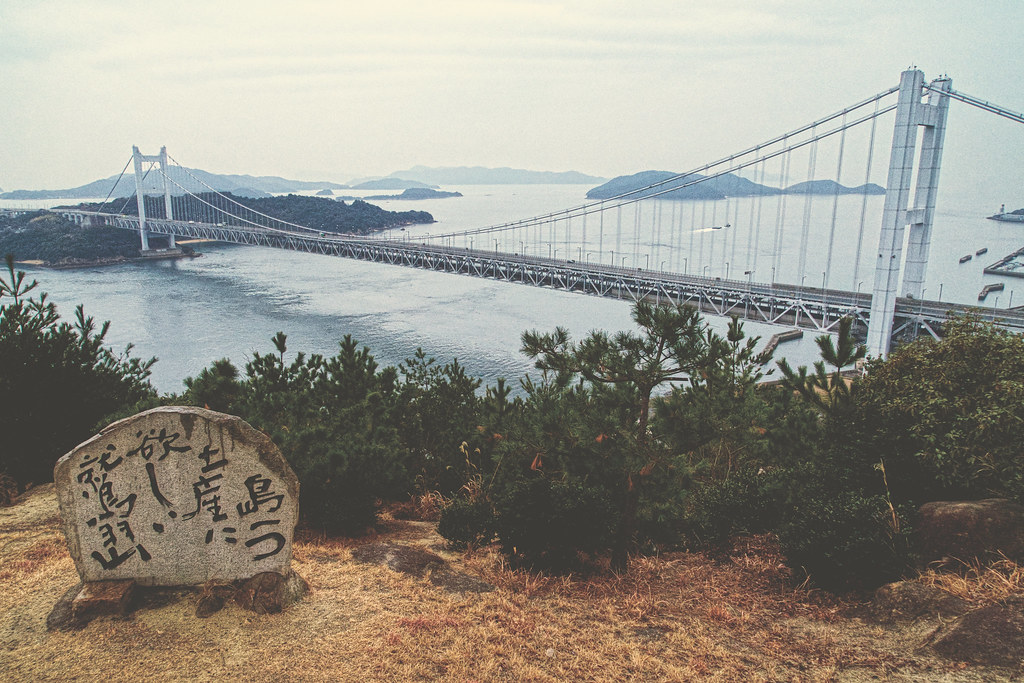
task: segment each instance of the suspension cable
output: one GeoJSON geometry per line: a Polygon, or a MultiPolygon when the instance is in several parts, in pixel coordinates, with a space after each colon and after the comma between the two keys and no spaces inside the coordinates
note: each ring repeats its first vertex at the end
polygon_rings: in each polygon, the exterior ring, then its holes
{"type": "Polygon", "coordinates": [[[942,95],[947,95],[952,98],[1019,123],[1024,123],[1024,114],[1019,113],[986,101],[952,89],[947,90],[943,90],[926,83],[924,88],[942,95]]]}
{"type": "MultiPolygon", "coordinates": [[[[320,233],[318,230],[279,219],[251,208],[235,200],[224,195],[214,188],[195,176],[185,167],[168,155],[172,162],[196,182],[227,201],[251,213],[277,223],[300,229],[307,232],[320,233]]],[[[213,208],[217,208],[186,189],[172,179],[168,179],[178,187],[194,197],[202,203],[213,208]]],[[[260,226],[256,223],[236,216],[235,217],[248,223],[269,229],[274,229],[267,226],[260,226]]],[[[284,230],[274,230],[280,232],[289,232],[284,230]]]]}
{"type": "Polygon", "coordinates": [[[117,179],[112,186],[106,197],[99,205],[97,213],[102,213],[102,208],[110,198],[113,193],[114,192],[128,167],[133,162],[133,157],[129,157],[129,158],[117,179]]]}
{"type": "MultiPolygon", "coordinates": [[[[833,128],[809,138],[740,164],[730,169],[707,175],[701,175],[700,171],[706,171],[729,161],[737,159],[759,148],[754,148],[706,165],[696,170],[675,175],[668,179],[609,198],[575,207],[512,222],[463,231],[433,235],[430,239],[466,234],[481,234],[508,230],[524,224],[547,223],[568,213],[579,215],[586,213],[594,213],[604,208],[594,208],[616,200],[609,208],[631,204],[681,190],[776,157],[804,147],[895,110],[897,105],[894,103],[857,119],[840,127],[833,128]],[[668,183],[695,175],[699,177],[686,183],[663,188],[668,183]],[[660,187],[664,189],[641,196],[637,194],[660,187]]],[[[804,132],[814,126],[807,126],[799,129],[804,132]]],[[[782,140],[785,136],[763,146],[782,140]]],[[[829,119],[843,116],[841,111],[836,116],[829,119]]],[[[855,108],[847,108],[848,113],[855,108]]]]}

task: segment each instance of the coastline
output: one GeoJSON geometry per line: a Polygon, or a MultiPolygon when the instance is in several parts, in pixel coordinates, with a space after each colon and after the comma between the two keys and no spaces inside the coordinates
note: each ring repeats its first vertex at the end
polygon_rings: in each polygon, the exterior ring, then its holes
{"type": "Polygon", "coordinates": [[[97,259],[86,259],[70,258],[54,263],[36,259],[22,260],[15,260],[15,264],[44,268],[52,270],[66,270],[107,266],[139,261],[176,259],[200,257],[204,255],[198,252],[188,253],[177,251],[173,253],[158,253],[150,255],[142,255],[135,257],[127,257],[121,256],[97,259]]]}

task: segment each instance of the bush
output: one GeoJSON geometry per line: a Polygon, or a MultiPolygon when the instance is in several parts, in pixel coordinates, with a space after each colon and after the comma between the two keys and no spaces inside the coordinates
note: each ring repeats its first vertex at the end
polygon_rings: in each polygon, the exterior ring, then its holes
{"type": "Polygon", "coordinates": [[[774,528],[779,518],[778,502],[769,489],[775,475],[748,469],[734,473],[729,479],[710,482],[695,490],[687,502],[684,528],[686,540],[690,546],[704,548],[719,546],[732,536],[741,533],[758,534],[774,528]]]}
{"type": "Polygon", "coordinates": [[[578,565],[581,553],[599,553],[610,547],[616,531],[618,515],[615,506],[602,489],[589,488],[578,482],[552,481],[542,476],[519,481],[506,488],[495,502],[496,519],[495,530],[503,553],[529,567],[559,571],[570,569],[578,565]]]}
{"type": "Polygon", "coordinates": [[[143,361],[129,357],[130,346],[120,355],[103,345],[109,322],[99,326],[78,307],[74,324],[61,321],[54,305],[41,293],[36,299],[28,296],[37,286],[37,282],[25,283],[25,273],[16,273],[10,255],[7,260],[9,280],[0,277],[0,433],[4,441],[0,454],[0,472],[5,471],[23,487],[29,483],[51,481],[56,460],[95,432],[94,427],[101,418],[154,395],[148,379],[154,359],[143,361]]]}
{"type": "Polygon", "coordinates": [[[494,537],[495,518],[493,509],[489,501],[483,498],[473,498],[460,496],[451,500],[442,508],[440,520],[438,524],[438,533],[448,541],[451,547],[461,549],[470,546],[482,546],[490,542],[494,537]]]}
{"type": "Polygon", "coordinates": [[[285,362],[287,336],[280,332],[272,339],[278,353],[256,354],[246,366],[246,379],[238,382],[236,369],[226,360],[220,360],[194,378],[186,379],[186,398],[197,403],[231,407],[232,411],[271,437],[298,477],[301,489],[303,518],[311,525],[327,531],[351,534],[362,532],[375,521],[379,500],[396,498],[411,487],[402,465],[407,458],[393,421],[397,372],[392,368],[379,369],[368,349],[347,336],[339,344],[339,352],[331,358],[300,353],[289,363],[285,362]]]}
{"type": "Polygon", "coordinates": [[[957,317],[945,322],[942,341],[922,339],[896,349],[885,361],[873,361],[856,397],[856,412],[848,425],[853,437],[847,440],[861,453],[870,453],[874,462],[884,458],[894,499],[919,503],[940,499],[975,499],[1002,495],[1024,501],[1024,460],[1020,456],[1024,432],[1024,337],[968,317],[957,317]]]}
{"type": "Polygon", "coordinates": [[[910,527],[903,511],[891,509],[885,496],[865,496],[853,490],[804,500],[788,510],[777,531],[781,547],[795,576],[808,578],[818,586],[834,592],[855,589],[871,589],[899,578],[910,565],[909,537],[910,527]]]}

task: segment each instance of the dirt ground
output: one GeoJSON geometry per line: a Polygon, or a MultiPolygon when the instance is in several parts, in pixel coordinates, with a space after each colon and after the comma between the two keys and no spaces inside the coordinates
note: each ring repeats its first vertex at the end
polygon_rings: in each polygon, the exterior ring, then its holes
{"type": "Polygon", "coordinates": [[[777,555],[754,540],[723,560],[682,553],[636,560],[627,576],[557,577],[510,569],[497,554],[486,550],[468,554],[445,552],[432,523],[387,521],[380,534],[356,540],[307,537],[295,542],[293,568],[310,583],[310,593],[299,603],[278,615],[256,615],[232,604],[205,620],[194,616],[197,593],[177,590],[147,601],[126,618],[103,617],[74,632],[47,632],[46,617],[60,597],[79,581],[59,528],[53,485],[29,490],[14,506],[0,509],[0,677],[7,681],[77,680],[408,681],[638,681],[990,681],[1015,679],[1019,671],[965,665],[939,657],[927,646],[944,624],[930,620],[897,627],[881,627],[852,616],[860,606],[813,591],[792,589],[777,555]],[[354,546],[385,541],[423,546],[446,557],[453,570],[468,573],[497,587],[485,593],[451,593],[428,580],[351,560],[354,546]]]}

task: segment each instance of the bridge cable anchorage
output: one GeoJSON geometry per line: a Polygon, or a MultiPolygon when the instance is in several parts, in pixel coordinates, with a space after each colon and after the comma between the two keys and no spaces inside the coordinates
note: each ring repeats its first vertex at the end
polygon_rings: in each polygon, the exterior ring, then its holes
{"type": "Polygon", "coordinates": [[[986,101],[952,89],[946,90],[941,90],[929,84],[925,84],[924,88],[928,90],[946,95],[952,98],[986,111],[990,112],[1019,123],[1024,123],[1024,114],[1019,113],[986,101]]]}

